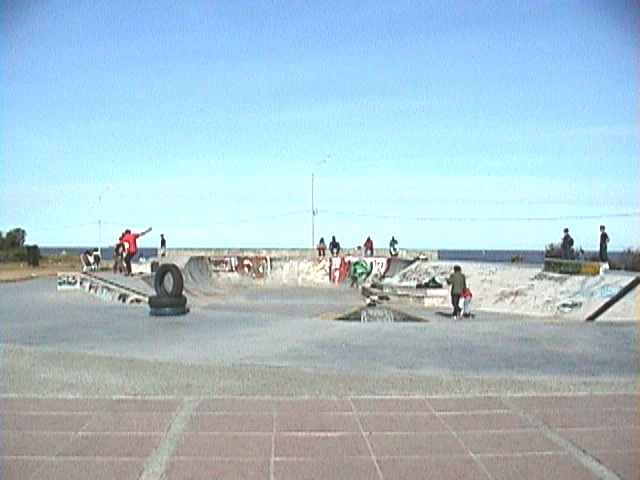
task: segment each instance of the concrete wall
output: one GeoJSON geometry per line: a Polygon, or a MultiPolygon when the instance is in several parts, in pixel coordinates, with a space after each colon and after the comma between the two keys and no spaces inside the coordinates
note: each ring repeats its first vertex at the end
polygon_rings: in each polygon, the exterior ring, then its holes
{"type": "MultiPolygon", "coordinates": [[[[189,258],[195,256],[219,257],[234,256],[266,256],[276,259],[315,258],[318,251],[309,249],[221,249],[217,248],[211,249],[205,249],[173,248],[167,250],[167,255],[162,262],[171,262],[180,265],[184,265],[189,258]]],[[[436,250],[418,250],[400,249],[400,258],[412,259],[422,255],[431,260],[438,260],[438,254],[436,250]]],[[[388,253],[388,249],[376,249],[376,255],[384,255],[388,253]]],[[[354,253],[354,249],[346,249],[341,252],[345,255],[350,255],[354,253]]]]}

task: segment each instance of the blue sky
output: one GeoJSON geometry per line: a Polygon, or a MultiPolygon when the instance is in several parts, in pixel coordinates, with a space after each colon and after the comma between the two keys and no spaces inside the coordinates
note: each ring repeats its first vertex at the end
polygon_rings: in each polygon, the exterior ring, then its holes
{"type": "Polygon", "coordinates": [[[336,235],[343,245],[357,245],[369,234],[381,246],[394,234],[405,248],[539,248],[562,237],[562,228],[569,226],[578,246],[597,248],[598,225],[607,224],[614,250],[639,245],[639,217],[618,215],[639,213],[639,6],[635,1],[405,1],[385,2],[247,1],[243,2],[7,1],[2,3],[0,193],[0,231],[21,225],[28,231],[28,241],[42,245],[110,244],[124,228],[155,228],[144,246],[155,246],[162,231],[171,246],[305,247],[311,244],[311,173],[315,171],[316,237],[336,235]]]}

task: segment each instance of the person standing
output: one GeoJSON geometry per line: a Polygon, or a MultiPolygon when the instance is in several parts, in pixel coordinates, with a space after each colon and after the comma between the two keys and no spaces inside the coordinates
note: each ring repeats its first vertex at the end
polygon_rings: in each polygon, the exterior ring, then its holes
{"type": "Polygon", "coordinates": [[[336,239],[335,236],[332,236],[332,239],[329,245],[329,249],[331,254],[335,256],[339,255],[340,251],[341,248],[339,243],[336,239]]]}
{"type": "Polygon", "coordinates": [[[148,229],[140,233],[132,233],[130,229],[125,230],[125,234],[123,238],[123,243],[126,248],[126,253],[124,259],[126,270],[125,275],[131,275],[131,261],[137,252],[137,239],[142,236],[150,232],[152,228],[148,228],[148,229]]]}
{"type": "Polygon", "coordinates": [[[570,236],[568,228],[564,228],[564,235],[562,239],[561,247],[562,253],[562,259],[571,259],[572,256],[571,253],[574,243],[574,239],[570,236]]]}
{"type": "Polygon", "coordinates": [[[461,310],[459,304],[460,299],[464,290],[467,288],[466,283],[466,278],[464,274],[463,274],[459,265],[454,265],[454,271],[447,280],[447,282],[451,287],[451,298],[453,309],[453,316],[456,320],[459,318],[461,310]]]}
{"type": "Polygon", "coordinates": [[[124,246],[122,242],[122,235],[114,247],[113,258],[113,273],[124,273],[123,257],[124,251],[124,246]]]}
{"type": "Polygon", "coordinates": [[[373,256],[374,254],[374,248],[372,240],[369,235],[364,243],[363,247],[364,249],[364,256],[373,256]]]}
{"type": "Polygon", "coordinates": [[[323,237],[321,237],[317,247],[318,255],[319,258],[324,258],[326,255],[326,245],[323,237]]]}
{"type": "Polygon", "coordinates": [[[390,256],[395,257],[396,255],[397,257],[399,252],[397,247],[398,243],[398,242],[393,235],[392,238],[389,244],[389,250],[390,256]]]}
{"type": "Polygon", "coordinates": [[[166,240],[163,233],[160,236],[160,255],[161,257],[165,257],[166,255],[166,240]]]}
{"type": "Polygon", "coordinates": [[[471,291],[468,287],[463,290],[462,294],[463,302],[463,316],[464,318],[468,318],[472,316],[471,311],[472,293],[471,291]]]}
{"type": "Polygon", "coordinates": [[[600,237],[599,252],[599,256],[600,262],[608,262],[608,244],[610,239],[608,235],[605,231],[605,226],[601,224],[600,229],[600,237]]]}

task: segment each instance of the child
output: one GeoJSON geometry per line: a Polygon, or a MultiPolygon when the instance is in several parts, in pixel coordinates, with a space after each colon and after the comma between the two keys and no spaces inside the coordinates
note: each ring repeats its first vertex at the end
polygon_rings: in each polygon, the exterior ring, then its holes
{"type": "Polygon", "coordinates": [[[463,291],[462,295],[463,299],[463,317],[468,318],[472,316],[471,312],[471,308],[472,294],[470,289],[466,287],[463,291]]]}

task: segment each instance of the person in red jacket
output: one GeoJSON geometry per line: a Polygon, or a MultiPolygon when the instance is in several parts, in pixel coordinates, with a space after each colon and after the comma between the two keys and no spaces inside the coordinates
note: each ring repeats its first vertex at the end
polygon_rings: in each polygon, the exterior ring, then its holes
{"type": "Polygon", "coordinates": [[[122,238],[122,242],[125,247],[125,255],[124,259],[126,268],[126,272],[125,275],[131,275],[131,261],[137,252],[137,239],[142,236],[150,232],[153,229],[149,228],[141,233],[132,233],[130,229],[125,230],[124,235],[122,238]]]}

